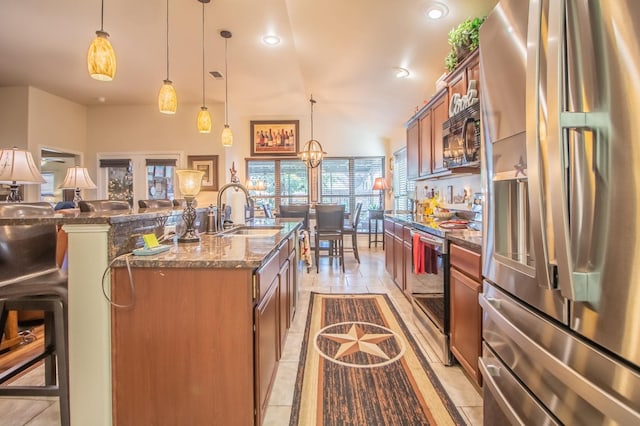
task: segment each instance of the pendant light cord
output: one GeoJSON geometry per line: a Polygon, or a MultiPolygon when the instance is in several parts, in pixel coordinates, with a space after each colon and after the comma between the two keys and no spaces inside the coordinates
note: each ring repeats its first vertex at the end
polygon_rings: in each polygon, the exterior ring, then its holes
{"type": "Polygon", "coordinates": [[[166,9],[167,13],[166,14],[166,44],[167,64],[167,76],[166,80],[170,80],[169,77],[169,0],[167,0],[166,5],[166,9]]]}
{"type": "Polygon", "coordinates": [[[225,124],[228,125],[228,55],[227,51],[228,51],[227,47],[228,43],[228,38],[225,38],[225,124]]]}
{"type": "Polygon", "coordinates": [[[204,108],[205,104],[205,50],[204,42],[205,38],[205,4],[206,3],[202,2],[202,105],[204,108]]]}
{"type": "Polygon", "coordinates": [[[311,112],[311,140],[313,140],[313,107],[316,101],[314,100],[312,95],[310,96],[311,112]]]}
{"type": "Polygon", "coordinates": [[[103,28],[103,24],[104,8],[104,0],[102,0],[101,5],[101,26],[100,31],[103,32],[104,32],[103,28]]]}

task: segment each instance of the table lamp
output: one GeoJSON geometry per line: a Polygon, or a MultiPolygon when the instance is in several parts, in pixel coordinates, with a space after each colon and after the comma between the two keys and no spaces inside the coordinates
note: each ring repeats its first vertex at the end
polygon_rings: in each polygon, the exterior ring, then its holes
{"type": "Polygon", "coordinates": [[[196,217],[196,212],[193,206],[193,201],[196,195],[200,192],[202,180],[205,172],[197,170],[182,169],[176,171],[178,178],[180,191],[186,202],[185,208],[183,212],[183,219],[187,228],[182,235],[178,238],[178,242],[185,243],[200,242],[200,238],[194,228],[194,224],[196,217]]]}
{"type": "Polygon", "coordinates": [[[95,183],[91,180],[87,168],[76,166],[67,168],[66,175],[60,187],[62,189],[74,189],[74,197],[73,201],[77,208],[79,200],[82,200],[80,193],[81,189],[95,189],[96,187],[95,183]]]}
{"type": "Polygon", "coordinates": [[[10,202],[21,202],[22,198],[19,192],[19,185],[24,184],[47,183],[40,173],[33,160],[31,153],[15,147],[11,149],[4,149],[0,150],[0,183],[6,183],[10,185],[10,193],[5,201],[10,202]]]}
{"type": "Polygon", "coordinates": [[[384,210],[383,201],[383,192],[388,189],[387,183],[384,177],[379,177],[375,178],[372,190],[378,190],[380,191],[379,196],[379,208],[380,210],[384,210]]]}

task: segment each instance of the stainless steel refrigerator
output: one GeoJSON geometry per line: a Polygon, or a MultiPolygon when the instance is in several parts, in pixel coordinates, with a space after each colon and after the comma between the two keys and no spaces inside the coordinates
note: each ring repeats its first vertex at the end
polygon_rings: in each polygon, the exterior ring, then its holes
{"type": "Polygon", "coordinates": [[[480,30],[482,155],[485,208],[483,255],[484,288],[479,300],[483,310],[483,354],[479,361],[484,378],[484,424],[512,424],[623,425],[640,424],[640,0],[501,0],[480,30]]]}

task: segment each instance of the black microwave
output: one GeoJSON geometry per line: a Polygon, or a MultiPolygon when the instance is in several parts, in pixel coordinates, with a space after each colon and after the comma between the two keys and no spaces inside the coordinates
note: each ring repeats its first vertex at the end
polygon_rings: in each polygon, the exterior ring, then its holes
{"type": "Polygon", "coordinates": [[[458,113],[443,123],[443,149],[444,167],[451,168],[463,166],[479,166],[480,154],[480,116],[479,109],[481,105],[477,102],[458,113]]]}

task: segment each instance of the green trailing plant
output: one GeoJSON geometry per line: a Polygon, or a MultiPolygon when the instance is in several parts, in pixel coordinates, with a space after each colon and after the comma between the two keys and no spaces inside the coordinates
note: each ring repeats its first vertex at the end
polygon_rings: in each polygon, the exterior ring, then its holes
{"type": "Polygon", "coordinates": [[[477,17],[473,19],[468,18],[457,26],[449,31],[448,36],[448,42],[452,49],[445,58],[445,65],[448,71],[452,71],[459,62],[470,52],[476,49],[479,45],[479,29],[487,17],[477,17]]]}

